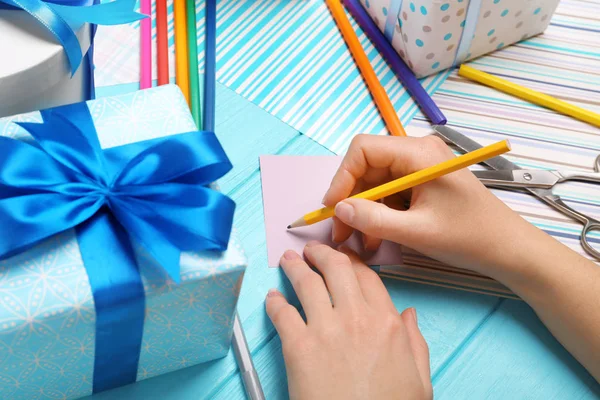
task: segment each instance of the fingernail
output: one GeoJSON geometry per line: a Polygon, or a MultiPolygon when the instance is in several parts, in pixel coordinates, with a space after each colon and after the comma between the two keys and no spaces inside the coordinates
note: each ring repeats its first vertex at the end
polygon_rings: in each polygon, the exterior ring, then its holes
{"type": "Polygon", "coordinates": [[[288,260],[292,260],[300,258],[300,257],[295,251],[291,250],[287,250],[283,255],[284,259],[288,260]]]}
{"type": "Polygon", "coordinates": [[[320,242],[315,240],[312,240],[306,243],[306,247],[312,247],[320,244],[320,242]]]}
{"type": "Polygon", "coordinates": [[[327,192],[323,197],[321,203],[323,205],[325,205],[325,202],[327,198],[327,192]]]}
{"type": "Polygon", "coordinates": [[[281,292],[274,288],[270,288],[267,294],[267,298],[272,297],[278,296],[282,296],[281,292]]]}
{"type": "Polygon", "coordinates": [[[335,215],[343,222],[349,224],[351,224],[355,214],[353,206],[347,203],[343,202],[340,202],[336,205],[335,210],[335,215]]]}
{"type": "Polygon", "coordinates": [[[417,313],[415,308],[412,308],[412,311],[413,317],[415,321],[415,323],[418,323],[417,317],[417,313]]]}

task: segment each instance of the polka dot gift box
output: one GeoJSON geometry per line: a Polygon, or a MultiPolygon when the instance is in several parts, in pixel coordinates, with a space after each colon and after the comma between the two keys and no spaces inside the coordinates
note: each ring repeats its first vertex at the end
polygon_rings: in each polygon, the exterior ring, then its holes
{"type": "Polygon", "coordinates": [[[418,77],[423,77],[488,53],[543,32],[549,24],[550,19],[560,0],[373,0],[361,0],[362,4],[395,49],[418,77]]]}
{"type": "MultiPolygon", "coordinates": [[[[0,259],[0,399],[15,400],[74,399],[110,388],[145,379],[225,356],[230,348],[234,312],[247,262],[234,230],[225,251],[183,252],[172,262],[179,267],[179,282],[174,281],[154,256],[164,257],[169,251],[164,245],[158,255],[134,240],[127,242],[138,269],[134,291],[130,281],[114,273],[115,265],[120,272],[126,269],[127,260],[113,256],[121,251],[111,240],[96,236],[86,240],[79,225],[0,259]],[[144,300],[140,308],[131,305],[137,292],[141,290],[144,300]],[[98,280],[110,281],[98,297],[98,280]],[[123,301],[111,301],[111,307],[97,299],[109,297],[123,301]],[[105,309],[112,310],[109,319],[105,309]]],[[[87,107],[87,118],[92,120],[107,161],[122,157],[162,137],[180,140],[197,130],[184,97],[174,84],[78,104],[87,107]]],[[[2,146],[8,146],[6,137],[15,138],[20,150],[33,140],[29,132],[17,123],[34,123],[25,126],[42,125],[42,113],[34,112],[0,119],[0,137],[2,146]]],[[[55,201],[44,201],[45,214],[56,213],[55,201]]],[[[196,230],[211,223],[206,215],[196,221],[196,230]]],[[[154,152],[146,160],[154,165],[161,165],[161,158],[154,152]]],[[[160,166],[160,174],[177,173],[170,164],[160,166]]],[[[137,209],[156,210],[149,202],[140,200],[137,209]]],[[[214,161],[203,146],[204,161],[214,161]]],[[[11,193],[0,187],[0,198],[11,193]]],[[[158,186],[182,184],[168,181],[158,186]]],[[[37,215],[32,205],[26,212],[37,215]]],[[[173,206],[162,209],[166,216],[173,206]]],[[[54,108],[51,113],[55,116],[60,108],[54,108]]],[[[20,232],[11,230],[12,238],[20,232]]],[[[182,155],[182,146],[175,148],[182,155]]],[[[3,177],[10,180],[10,171],[3,177]]],[[[0,249],[7,243],[0,240],[0,249]]],[[[207,135],[191,135],[196,138],[207,135]]]]}

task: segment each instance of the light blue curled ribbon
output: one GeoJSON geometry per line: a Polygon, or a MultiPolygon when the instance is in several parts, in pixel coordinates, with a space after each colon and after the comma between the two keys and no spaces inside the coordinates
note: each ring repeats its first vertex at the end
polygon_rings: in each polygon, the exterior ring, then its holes
{"type": "Polygon", "coordinates": [[[58,233],[74,227],[93,294],[96,311],[96,338],[93,388],[96,392],[136,382],[145,311],[145,295],[131,241],[141,245],[175,281],[179,281],[180,256],[183,251],[225,250],[229,241],[235,204],[232,200],[207,186],[231,170],[231,165],[213,132],[191,132],[104,150],[100,146],[91,115],[85,102],[41,111],[43,123],[18,123],[36,139],[32,144],[0,136],[0,225],[6,234],[0,235],[0,258],[8,257],[58,233]]]}
{"type": "Polygon", "coordinates": [[[0,0],[0,9],[3,5],[25,11],[31,15],[39,22],[47,28],[63,47],[70,65],[72,75],[76,72],[83,58],[79,42],[73,27],[78,27],[85,23],[104,25],[111,25],[122,24],[138,20],[147,17],[134,11],[136,0],[116,0],[110,3],[96,4],[89,6],[81,6],[86,1],[78,0],[0,0]]]}
{"type": "Polygon", "coordinates": [[[402,6],[403,0],[390,0],[384,30],[384,34],[387,39],[391,43],[393,38],[395,26],[402,6]]]}
{"type": "Polygon", "coordinates": [[[482,0],[470,0],[466,13],[465,22],[460,40],[457,49],[453,65],[458,65],[463,63],[468,57],[473,37],[476,29],[481,7],[482,0]]]}

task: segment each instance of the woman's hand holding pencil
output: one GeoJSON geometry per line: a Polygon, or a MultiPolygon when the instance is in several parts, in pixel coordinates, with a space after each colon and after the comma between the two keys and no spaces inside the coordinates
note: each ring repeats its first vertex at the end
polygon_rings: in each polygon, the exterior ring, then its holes
{"type": "MultiPolygon", "coordinates": [[[[507,140],[504,140],[463,155],[457,158],[450,159],[416,172],[403,176],[367,190],[351,196],[352,199],[363,199],[375,201],[385,198],[425,183],[445,175],[500,155],[510,150],[510,146],[507,140]]],[[[298,220],[289,225],[287,229],[313,224],[324,220],[333,217],[335,213],[333,206],[322,208],[309,213],[298,220]]]]}
{"type": "Polygon", "coordinates": [[[323,200],[326,206],[335,207],[333,241],[340,243],[346,240],[355,229],[363,233],[365,247],[370,250],[376,250],[383,239],[400,243],[438,260],[487,273],[500,257],[508,260],[509,256],[496,254],[498,244],[504,243],[517,231],[527,232],[536,229],[511,210],[497,198],[466,168],[413,187],[410,191],[400,192],[384,198],[382,203],[361,199],[347,199],[352,195],[450,160],[458,160],[442,139],[432,136],[421,138],[400,138],[365,135],[358,135],[352,143],[323,200]],[[406,210],[406,203],[410,201],[410,207],[406,210]]]}

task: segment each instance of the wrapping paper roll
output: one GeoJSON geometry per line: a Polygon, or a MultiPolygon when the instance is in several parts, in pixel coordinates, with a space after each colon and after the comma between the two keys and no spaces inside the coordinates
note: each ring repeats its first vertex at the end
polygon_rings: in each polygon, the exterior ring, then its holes
{"type": "MultiPolygon", "coordinates": [[[[0,10],[0,60],[0,117],[84,101],[89,98],[91,78],[88,68],[79,68],[72,77],[63,48],[44,27],[23,11],[13,10],[0,10]]],[[[86,54],[90,46],[91,33],[89,24],[85,24],[77,30],[77,36],[81,45],[82,53],[86,54]]]]}

